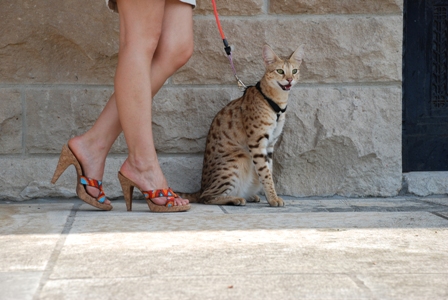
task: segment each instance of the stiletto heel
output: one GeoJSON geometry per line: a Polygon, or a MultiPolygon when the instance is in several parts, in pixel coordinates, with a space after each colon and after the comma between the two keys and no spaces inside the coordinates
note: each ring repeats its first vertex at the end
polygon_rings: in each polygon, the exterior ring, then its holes
{"type": "Polygon", "coordinates": [[[132,199],[134,187],[129,179],[125,177],[119,172],[118,174],[118,178],[120,182],[125,200],[126,204],[127,211],[132,211],[132,199]]]}
{"type": "Polygon", "coordinates": [[[78,160],[68,146],[69,145],[64,145],[62,149],[58,163],[51,182],[54,185],[61,175],[70,165],[74,165],[77,173],[77,184],[76,191],[79,198],[85,202],[93,206],[103,210],[111,210],[113,207],[109,204],[105,204],[106,197],[103,189],[101,181],[89,178],[83,175],[84,174],[81,166],[78,160]],[[96,187],[99,191],[99,195],[95,198],[88,194],[86,190],[86,186],[96,187]]]}
{"type": "Polygon", "coordinates": [[[121,184],[124,196],[126,202],[127,210],[130,211],[132,207],[132,196],[133,188],[136,187],[141,191],[144,196],[149,208],[153,212],[180,212],[189,210],[191,208],[190,204],[179,206],[174,206],[174,199],[179,197],[169,188],[167,189],[152,190],[148,191],[144,191],[136,185],[133,181],[126,177],[120,172],[118,172],[118,177],[121,184]],[[155,204],[151,199],[158,197],[166,197],[168,201],[165,206],[155,204]]]}
{"type": "Polygon", "coordinates": [[[70,165],[72,164],[76,166],[70,153],[71,152],[66,145],[64,145],[61,152],[58,162],[58,164],[54,173],[53,177],[51,181],[52,185],[53,183],[54,185],[59,178],[70,165]]]}

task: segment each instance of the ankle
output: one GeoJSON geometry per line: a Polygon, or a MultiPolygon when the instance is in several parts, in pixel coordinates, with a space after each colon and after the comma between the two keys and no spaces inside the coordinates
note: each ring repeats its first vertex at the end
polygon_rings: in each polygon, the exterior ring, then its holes
{"type": "Polygon", "coordinates": [[[120,168],[120,172],[126,177],[127,177],[133,181],[138,185],[140,189],[146,190],[150,190],[168,187],[165,177],[161,169],[157,159],[153,160],[144,160],[144,161],[132,159],[131,157],[128,157],[120,168]]]}
{"type": "Polygon", "coordinates": [[[94,157],[97,160],[105,161],[109,150],[105,145],[101,143],[100,139],[94,139],[90,138],[85,134],[83,135],[77,136],[69,140],[68,144],[70,148],[76,152],[81,152],[85,154],[88,153],[90,157],[94,157]]]}
{"type": "Polygon", "coordinates": [[[152,173],[157,172],[160,168],[159,163],[157,158],[153,159],[149,158],[144,158],[146,159],[136,157],[131,155],[129,155],[122,167],[123,168],[131,170],[134,172],[141,173],[152,173]]]}

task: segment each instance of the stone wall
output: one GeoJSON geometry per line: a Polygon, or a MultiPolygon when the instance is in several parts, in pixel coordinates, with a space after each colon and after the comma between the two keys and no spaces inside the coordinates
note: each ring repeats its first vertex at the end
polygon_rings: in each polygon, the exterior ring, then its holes
{"type": "MultiPolygon", "coordinates": [[[[243,0],[237,1],[217,0],[223,28],[230,43],[234,45],[234,59],[239,76],[249,86],[258,81],[264,70],[261,55],[262,44],[269,43],[279,55],[287,56],[301,44],[305,44],[305,58],[301,68],[302,80],[291,93],[284,134],[277,147],[275,155],[275,178],[279,194],[299,196],[325,195],[362,196],[395,196],[401,188],[401,126],[402,0],[243,0]]],[[[53,196],[71,197],[75,195],[75,172],[71,169],[63,175],[55,187],[49,183],[62,146],[70,137],[83,132],[91,126],[113,90],[113,79],[118,47],[118,16],[107,9],[103,0],[1,0],[0,5],[0,152],[0,198],[14,200],[53,196]]],[[[200,184],[202,157],[208,127],[215,113],[224,105],[241,94],[234,82],[232,73],[224,53],[209,0],[198,0],[194,18],[195,52],[189,63],[171,77],[154,101],[154,128],[159,159],[172,187],[184,191],[196,191],[200,184]]],[[[110,153],[104,179],[106,192],[111,198],[121,195],[116,173],[125,158],[126,150],[124,139],[120,136],[110,153]]]]}

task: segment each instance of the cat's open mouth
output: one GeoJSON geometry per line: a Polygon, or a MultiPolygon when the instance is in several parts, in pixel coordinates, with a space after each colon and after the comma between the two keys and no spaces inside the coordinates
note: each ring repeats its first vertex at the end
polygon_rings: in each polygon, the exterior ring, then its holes
{"type": "Polygon", "coordinates": [[[278,83],[281,88],[286,91],[289,91],[290,90],[292,86],[291,84],[283,85],[279,83],[278,83]]]}

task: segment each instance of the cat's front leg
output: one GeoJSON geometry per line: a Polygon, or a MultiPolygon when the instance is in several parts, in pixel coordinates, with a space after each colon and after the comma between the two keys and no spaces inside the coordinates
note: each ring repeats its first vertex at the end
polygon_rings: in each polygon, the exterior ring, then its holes
{"type": "Polygon", "coordinates": [[[249,145],[249,149],[252,156],[252,160],[257,174],[259,179],[263,186],[268,203],[272,206],[284,206],[284,202],[276,193],[271,170],[271,162],[267,152],[267,146],[269,137],[267,134],[253,141],[249,145]]]}

